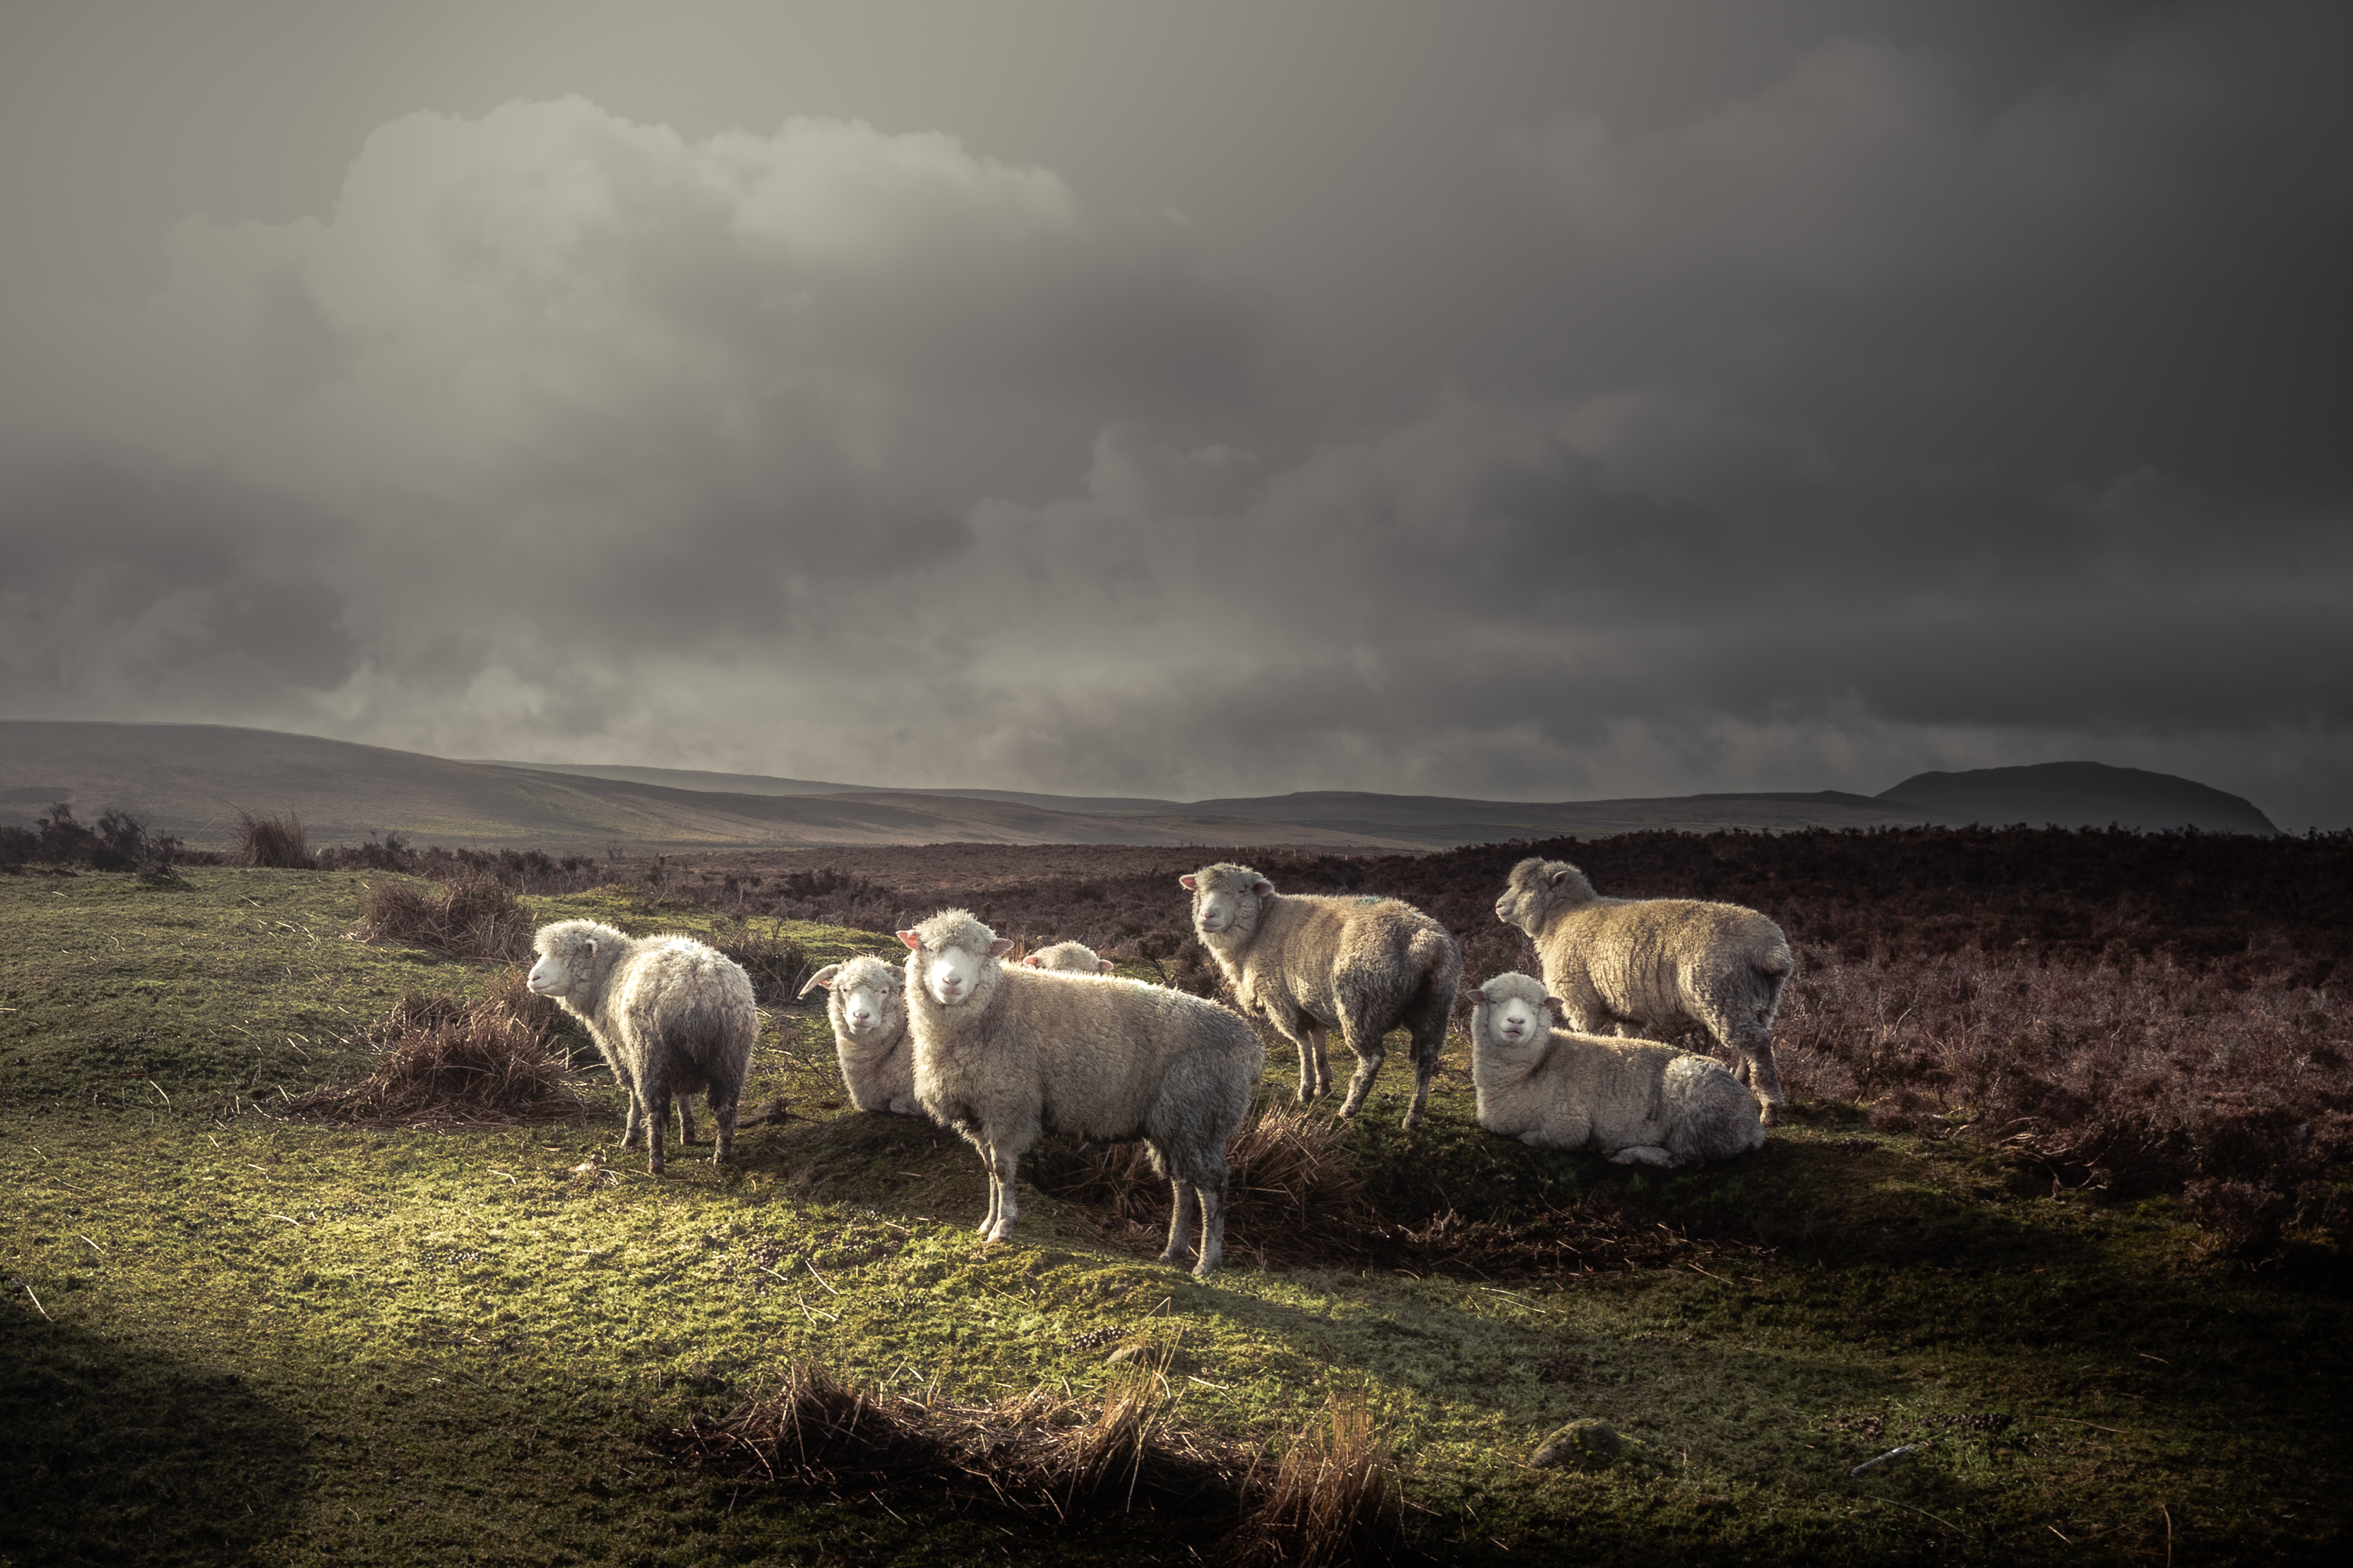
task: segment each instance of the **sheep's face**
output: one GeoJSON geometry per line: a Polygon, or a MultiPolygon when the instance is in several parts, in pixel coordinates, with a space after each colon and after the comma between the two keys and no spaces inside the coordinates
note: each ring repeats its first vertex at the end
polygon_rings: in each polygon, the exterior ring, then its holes
{"type": "Polygon", "coordinates": [[[911,951],[910,975],[941,1006],[955,1006],[969,999],[980,990],[987,972],[1014,944],[997,937],[966,911],[944,911],[913,929],[896,933],[911,951]]]}
{"type": "Polygon", "coordinates": [[[1545,994],[1542,984],[1528,976],[1514,973],[1497,976],[1472,993],[1473,1044],[1500,1058],[1533,1056],[1548,1038],[1559,1003],[1545,994]]]}
{"type": "Polygon", "coordinates": [[[821,986],[831,992],[841,1027],[853,1036],[884,1033],[902,1016],[902,974],[877,960],[862,959],[848,964],[830,965],[812,978],[806,989],[821,986]]]}
{"type": "Polygon", "coordinates": [[[1592,888],[1580,870],[1569,863],[1532,858],[1520,862],[1512,872],[1505,889],[1493,907],[1498,920],[1534,937],[1539,937],[1556,909],[1578,905],[1594,899],[1592,888]]]}
{"type": "Polygon", "coordinates": [[[594,942],[575,942],[567,941],[554,945],[538,956],[526,979],[527,988],[537,994],[558,999],[570,994],[595,958],[596,949],[594,942]]]}
{"type": "Polygon", "coordinates": [[[1193,919],[1198,932],[1205,938],[1223,935],[1237,930],[1255,927],[1260,899],[1276,891],[1271,882],[1249,868],[1222,862],[1178,879],[1193,897],[1193,919]]]}

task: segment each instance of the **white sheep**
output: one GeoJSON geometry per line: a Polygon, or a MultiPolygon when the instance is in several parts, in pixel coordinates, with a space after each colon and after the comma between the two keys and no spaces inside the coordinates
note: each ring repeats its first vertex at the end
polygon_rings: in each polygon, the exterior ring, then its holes
{"type": "Polygon", "coordinates": [[[1018,1162],[1047,1131],[1104,1142],[1144,1141],[1157,1173],[1173,1183],[1175,1209],[1162,1260],[1180,1264],[1198,1228],[1196,1275],[1212,1274],[1221,1261],[1228,1142],[1241,1122],[1263,1064],[1264,1047],[1247,1022],[1219,1005],[1169,988],[1116,977],[1090,976],[997,963],[1010,945],[963,910],[949,910],[898,934],[909,949],[905,991],[913,1050],[915,1095],[924,1110],[976,1145],[987,1171],[991,1197],[979,1231],[987,1240],[1008,1240],[1018,1212],[1015,1184],[1018,1162]]]}
{"type": "Polygon", "coordinates": [[[1547,990],[1563,1000],[1570,1027],[1591,1034],[1658,1035],[1696,1025],[1741,1058],[1739,1075],[1763,1102],[1765,1125],[1776,1124],[1784,1095],[1772,1051],[1771,1030],[1784,986],[1797,967],[1785,934],[1770,919],[1743,906],[1686,899],[1631,900],[1599,897],[1582,872],[1570,863],[1530,858],[1516,864],[1495,908],[1497,917],[1534,940],[1547,990]]]}
{"type": "Polygon", "coordinates": [[[1472,1067],[1480,1125],[1535,1146],[1608,1153],[1616,1163],[1683,1167],[1727,1158],[1762,1146],[1768,1137],[1757,1100],[1720,1063],[1655,1042],[1606,1038],[1553,1026],[1561,1001],[1533,977],[1513,971],[1491,979],[1472,993],[1472,1067]]]}
{"type": "Polygon", "coordinates": [[[799,991],[802,997],[821,987],[828,993],[827,1006],[842,1078],[854,1106],[860,1110],[913,1115],[921,1112],[914,1098],[912,1049],[908,1047],[902,971],[880,957],[863,955],[820,968],[799,991]]]}
{"type": "Polygon", "coordinates": [[[1385,1059],[1384,1035],[1402,1026],[1410,1033],[1417,1085],[1402,1126],[1413,1130],[1420,1121],[1461,975],[1460,952],[1452,938],[1436,921],[1399,900],[1374,896],[1281,895],[1268,879],[1246,866],[1219,862],[1178,879],[1193,896],[1194,928],[1247,1011],[1264,1018],[1299,1050],[1302,1104],[1331,1088],[1326,1042],[1335,1027],[1358,1060],[1340,1116],[1355,1117],[1385,1059]]]}
{"type": "Polygon", "coordinates": [[[678,1096],[681,1142],[692,1142],[694,1134],[688,1096],[704,1089],[717,1125],[714,1164],[730,1158],[739,1099],[760,1023],[751,984],[742,967],[701,942],[682,935],[633,939],[609,926],[575,919],[542,927],[533,940],[537,958],[526,982],[533,992],[556,1000],[586,1025],[602,1056],[630,1099],[621,1144],[630,1146],[644,1132],[651,1173],[664,1172],[663,1135],[672,1095],[678,1096]]]}
{"type": "Polygon", "coordinates": [[[1113,961],[1102,958],[1092,949],[1075,941],[1066,941],[1044,948],[1025,957],[1022,962],[1027,967],[1085,974],[1109,973],[1116,967],[1113,961]]]}

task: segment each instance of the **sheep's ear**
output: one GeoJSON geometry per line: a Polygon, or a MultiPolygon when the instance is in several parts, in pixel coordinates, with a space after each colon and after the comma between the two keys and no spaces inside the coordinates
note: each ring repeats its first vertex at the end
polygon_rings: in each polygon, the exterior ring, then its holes
{"type": "Polygon", "coordinates": [[[1188,874],[1180,877],[1178,879],[1180,886],[1187,890],[1196,890],[1197,879],[1195,875],[1188,874]]]}
{"type": "Polygon", "coordinates": [[[1000,958],[1009,952],[1015,944],[1011,939],[999,938],[993,941],[988,946],[988,957],[1000,958]]]}
{"type": "Polygon", "coordinates": [[[1024,965],[1033,968],[1040,967],[1039,956],[1032,954],[1024,957],[1021,962],[1024,965]]]}
{"type": "Polygon", "coordinates": [[[1108,973],[1115,968],[1115,963],[1112,960],[1099,958],[1096,962],[1098,973],[1108,973]]]}
{"type": "Polygon", "coordinates": [[[797,994],[801,996],[807,996],[811,991],[821,987],[829,991],[835,978],[843,966],[838,963],[825,966],[813,974],[797,994]]]}
{"type": "Polygon", "coordinates": [[[913,950],[919,948],[921,940],[913,930],[904,930],[895,932],[897,936],[908,949],[913,950]]]}
{"type": "Polygon", "coordinates": [[[1551,874],[1546,880],[1553,886],[1558,886],[1566,882],[1570,873],[1569,868],[1565,867],[1551,874]]]}
{"type": "Polygon", "coordinates": [[[598,942],[592,939],[587,944],[587,957],[592,961],[596,957],[598,942]]]}
{"type": "Polygon", "coordinates": [[[1546,1009],[1557,1023],[1563,1026],[1567,1024],[1566,1002],[1558,996],[1547,995],[1544,999],[1546,1009]]]}
{"type": "Polygon", "coordinates": [[[1260,896],[1272,895],[1276,890],[1271,881],[1261,877],[1252,885],[1251,892],[1260,896]]]}

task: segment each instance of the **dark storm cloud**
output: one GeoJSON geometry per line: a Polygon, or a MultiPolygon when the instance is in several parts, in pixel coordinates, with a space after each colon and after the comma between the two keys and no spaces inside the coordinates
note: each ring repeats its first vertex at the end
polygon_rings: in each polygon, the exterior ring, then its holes
{"type": "Polygon", "coordinates": [[[1915,770],[2083,756],[2182,772],[2253,795],[2285,821],[2353,820],[2350,465],[2351,104],[2331,76],[2353,26],[2322,6],[1804,8],[1579,7],[1430,33],[1402,16],[1365,19],[1351,66],[1289,26],[1254,35],[1266,55],[1148,141],[1116,105],[1021,159],[954,134],[806,115],[768,132],[687,133],[579,99],[388,121],[357,150],[332,207],[293,222],[182,225],[163,292],[135,311],[12,314],[0,506],[30,574],[9,586],[5,701],[15,710],[256,718],[462,754],[577,756],[915,783],[1201,796],[1326,786],[1543,796],[1885,784],[1915,770]],[[1167,168],[1197,142],[1189,216],[1123,187],[1120,159],[1167,168]]]}

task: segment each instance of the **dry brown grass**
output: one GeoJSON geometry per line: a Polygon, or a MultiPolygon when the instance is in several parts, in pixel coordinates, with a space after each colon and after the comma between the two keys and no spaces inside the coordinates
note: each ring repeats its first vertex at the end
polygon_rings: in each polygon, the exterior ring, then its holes
{"type": "Polygon", "coordinates": [[[422,947],[461,958],[499,962],[519,960],[532,952],[533,922],[510,891],[489,877],[468,877],[434,889],[407,882],[372,883],[364,894],[361,918],[353,933],[363,941],[422,947]]]}
{"type": "Polygon", "coordinates": [[[1265,1480],[1255,1468],[1243,1487],[1256,1500],[1233,1542],[1235,1563],[1279,1565],[1282,1568],[1323,1568],[1326,1565],[1394,1563],[1403,1554],[1402,1493],[1396,1475],[1390,1438],[1377,1423],[1364,1389],[1332,1395],[1325,1407],[1276,1458],[1265,1480]]]}
{"type": "Polygon", "coordinates": [[[276,815],[259,816],[242,810],[238,811],[238,846],[232,857],[233,863],[244,867],[311,869],[317,864],[308,847],[305,830],[298,816],[290,811],[282,817],[276,815]]]}
{"type": "Polygon", "coordinates": [[[571,1118],[584,1114],[585,1104],[563,1046],[551,1038],[540,1016],[547,1004],[530,994],[520,973],[510,973],[478,1000],[406,993],[365,1036],[375,1064],[367,1077],[353,1085],[324,1087],[294,1101],[294,1110],[343,1121],[375,1122],[503,1123],[571,1118]]]}
{"type": "Polygon", "coordinates": [[[931,1396],[887,1395],[845,1383],[823,1366],[804,1361],[786,1369],[776,1392],[713,1423],[692,1422],[666,1435],[665,1445],[703,1464],[839,1490],[923,1484],[944,1487],[1056,1520],[1154,1505],[1228,1520],[1237,1515],[1247,1467],[1242,1448],[1229,1440],[1188,1431],[1170,1421],[1166,1364],[1171,1350],[1166,1345],[1144,1350],[1120,1370],[1093,1407],[1040,1391],[978,1405],[931,1396]]]}

